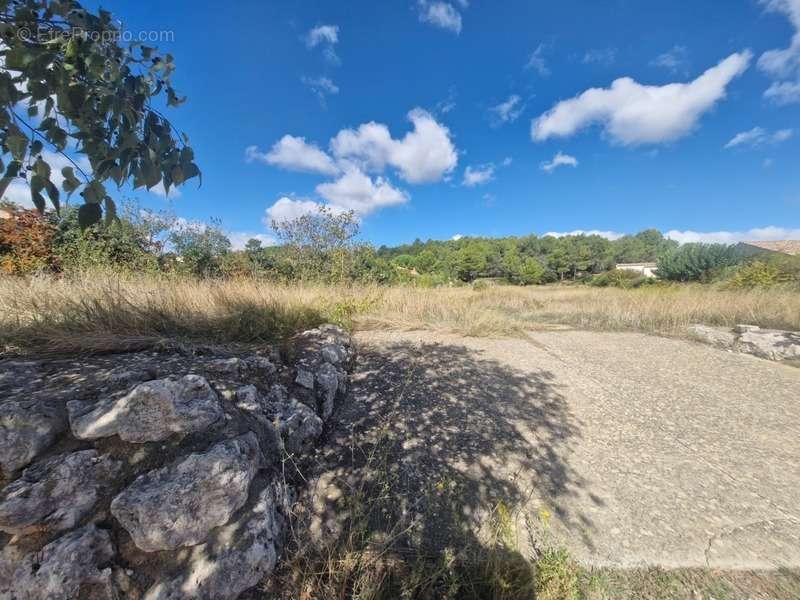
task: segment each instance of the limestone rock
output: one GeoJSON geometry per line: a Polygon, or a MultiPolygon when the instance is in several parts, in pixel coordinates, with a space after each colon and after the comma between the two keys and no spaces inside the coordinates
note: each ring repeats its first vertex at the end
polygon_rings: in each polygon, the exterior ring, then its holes
{"type": "Polygon", "coordinates": [[[247,385],[236,390],[235,397],[236,398],[235,403],[237,407],[245,411],[255,413],[263,413],[265,409],[265,403],[257,389],[254,385],[247,385]]]}
{"type": "Polygon", "coordinates": [[[204,541],[212,529],[226,523],[234,512],[243,506],[247,498],[250,484],[262,460],[258,440],[253,432],[217,444],[205,453],[192,454],[180,461],[140,476],[111,502],[111,512],[132,537],[135,544],[141,549],[148,552],[172,549],[185,545],[193,545],[204,541]]]}
{"type": "Polygon", "coordinates": [[[145,382],[138,385],[128,394],[120,398],[102,401],[93,407],[84,402],[72,401],[67,404],[72,432],[78,439],[96,439],[117,434],[124,441],[139,443],[164,440],[173,433],[189,433],[203,430],[223,416],[222,406],[215,392],[211,388],[205,378],[197,375],[187,375],[178,380],[164,379],[145,382]]]}
{"type": "Polygon", "coordinates": [[[786,360],[800,360],[800,333],[796,333],[787,331],[755,329],[751,328],[739,334],[735,346],[738,351],[752,354],[759,357],[777,361],[786,360]]]}
{"type": "Polygon", "coordinates": [[[53,443],[55,439],[66,427],[66,420],[62,410],[50,404],[33,400],[23,401],[11,400],[0,405],[0,465],[7,476],[27,465],[39,454],[53,443]]]}
{"type": "Polygon", "coordinates": [[[690,335],[706,343],[725,349],[732,349],[736,336],[728,330],[706,326],[699,324],[689,325],[688,331],[690,335]]]}
{"type": "Polygon", "coordinates": [[[112,588],[110,568],[100,569],[113,558],[114,552],[109,533],[91,524],[67,534],[45,546],[42,550],[28,555],[17,568],[10,583],[11,587],[2,597],[17,600],[51,600],[77,598],[82,586],[92,584],[105,592],[105,596],[109,598],[116,597],[112,588]]]}
{"type": "Polygon", "coordinates": [[[326,362],[321,365],[315,375],[317,395],[320,405],[319,413],[323,420],[327,420],[331,415],[333,411],[336,396],[339,386],[339,378],[336,367],[331,364],[326,362]]]}
{"type": "Polygon", "coordinates": [[[212,372],[221,374],[237,376],[244,374],[247,368],[245,361],[237,357],[230,358],[221,358],[212,360],[206,364],[206,369],[212,372]]]}
{"type": "Polygon", "coordinates": [[[285,450],[291,454],[295,454],[308,451],[316,438],[322,433],[323,421],[316,415],[312,409],[294,399],[275,405],[276,412],[274,422],[282,439],[285,450]]]}
{"type": "Polygon", "coordinates": [[[787,331],[763,329],[754,325],[738,324],[731,330],[698,325],[692,325],[687,329],[691,335],[700,340],[718,347],[736,351],[775,361],[790,360],[800,360],[800,333],[787,331]]]}
{"type": "Polygon", "coordinates": [[[255,505],[236,520],[214,531],[208,542],[193,547],[184,571],[170,580],[158,582],[146,593],[145,600],[232,600],[273,571],[281,550],[285,519],[280,508],[285,503],[286,489],[282,486],[274,485],[262,491],[255,505]]]}
{"type": "Polygon", "coordinates": [[[50,458],[25,469],[20,478],[6,486],[0,494],[0,530],[16,534],[41,530],[50,531],[59,531],[72,528],[93,509],[102,490],[107,487],[118,473],[119,464],[106,456],[101,457],[96,450],[84,450],[50,458]]]}
{"type": "Polygon", "coordinates": [[[312,390],[314,389],[314,374],[310,371],[306,369],[298,368],[297,370],[297,374],[295,379],[295,383],[307,389],[312,390]]]}
{"type": "Polygon", "coordinates": [[[245,359],[245,361],[250,370],[261,375],[273,375],[277,370],[274,364],[267,358],[255,355],[245,359]]]}

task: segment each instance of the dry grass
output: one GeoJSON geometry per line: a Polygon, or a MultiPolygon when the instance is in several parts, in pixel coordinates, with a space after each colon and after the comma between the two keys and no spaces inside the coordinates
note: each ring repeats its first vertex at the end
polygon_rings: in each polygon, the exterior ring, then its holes
{"type": "Polygon", "coordinates": [[[724,290],[713,286],[693,285],[655,286],[638,289],[593,288],[577,285],[520,288],[501,286],[475,291],[469,288],[426,290],[392,288],[382,293],[377,309],[360,320],[363,327],[436,328],[469,335],[510,335],[552,324],[564,324],[587,329],[618,330],[635,330],[668,335],[684,335],[686,327],[693,323],[731,326],[737,323],[748,323],[767,327],[800,330],[800,294],[796,290],[775,288],[743,290],[724,290]]]}
{"type": "Polygon", "coordinates": [[[180,340],[199,340],[205,343],[255,343],[280,340],[299,330],[327,320],[359,328],[435,329],[473,336],[518,335],[527,330],[561,324],[587,329],[636,330],[666,335],[683,335],[687,325],[698,322],[712,325],[755,324],[765,327],[800,330],[800,292],[786,288],[728,290],[702,285],[656,286],[630,290],[574,286],[521,287],[499,286],[475,291],[469,287],[430,289],[404,287],[384,288],[369,286],[346,287],[283,285],[253,281],[202,281],[154,276],[115,275],[94,273],[68,279],[0,277],[0,341],[6,348],[33,349],[55,352],[97,352],[148,347],[180,340]]]}

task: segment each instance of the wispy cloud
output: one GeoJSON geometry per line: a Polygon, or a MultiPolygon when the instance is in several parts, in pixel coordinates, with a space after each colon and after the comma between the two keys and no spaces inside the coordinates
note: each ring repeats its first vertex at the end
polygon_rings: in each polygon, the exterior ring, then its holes
{"type": "Polygon", "coordinates": [[[540,76],[545,77],[550,76],[550,70],[543,55],[545,48],[545,44],[540,43],[530,56],[524,68],[536,71],[540,76]]]}
{"type": "Polygon", "coordinates": [[[318,98],[322,107],[327,108],[327,103],[326,99],[328,95],[335,95],[339,93],[339,87],[335,85],[331,79],[323,76],[315,78],[305,76],[301,77],[301,82],[309,88],[318,98]]]}
{"type": "Polygon", "coordinates": [[[663,67],[673,73],[681,72],[685,72],[688,62],[688,51],[684,46],[676,45],[672,49],[659,55],[649,63],[653,66],[663,67]]]}
{"type": "MultiPolygon", "coordinates": [[[[458,9],[452,4],[448,2],[423,0],[418,0],[417,6],[420,21],[430,24],[436,27],[450,31],[458,35],[462,29],[462,16],[458,9]]],[[[461,8],[466,8],[467,2],[459,2],[461,8]]]]}
{"type": "Polygon", "coordinates": [[[548,173],[552,173],[556,169],[562,166],[578,167],[579,162],[576,158],[570,155],[559,152],[552,158],[554,159],[540,163],[540,169],[548,173]]]}
{"type": "Polygon", "coordinates": [[[739,146],[760,147],[766,145],[774,145],[790,139],[794,133],[794,129],[781,129],[771,133],[761,127],[755,127],[751,129],[737,134],[729,141],[725,144],[724,148],[731,148],[739,146]]]}
{"type": "Polygon", "coordinates": [[[582,58],[582,62],[585,64],[596,64],[607,67],[612,65],[616,60],[616,49],[612,48],[608,48],[604,49],[592,49],[587,51],[582,58]]]}
{"type": "Polygon", "coordinates": [[[339,40],[339,27],[335,25],[320,25],[310,30],[305,37],[306,46],[310,49],[321,47],[326,60],[332,64],[340,64],[340,60],[335,51],[335,46],[339,40]]]}
{"type": "Polygon", "coordinates": [[[519,118],[525,109],[525,104],[519,95],[513,94],[507,100],[489,108],[489,111],[494,125],[500,125],[513,122],[519,118]]]}
{"type": "Polygon", "coordinates": [[[768,12],[782,13],[788,18],[795,31],[788,47],[783,49],[778,48],[763,52],[758,61],[758,65],[761,70],[775,80],[765,92],[763,96],[779,105],[800,103],[800,0],[759,0],[768,12]]]}
{"type": "Polygon", "coordinates": [[[472,187],[490,182],[494,179],[495,167],[493,163],[483,165],[479,165],[475,167],[467,166],[463,176],[462,185],[469,187],[472,187]]]}

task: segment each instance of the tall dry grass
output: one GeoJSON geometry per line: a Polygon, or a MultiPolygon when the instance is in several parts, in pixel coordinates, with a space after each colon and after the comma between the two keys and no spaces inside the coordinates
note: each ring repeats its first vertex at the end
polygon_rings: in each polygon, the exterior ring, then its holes
{"type": "Polygon", "coordinates": [[[283,285],[251,280],[197,280],[149,275],[122,275],[91,273],[67,278],[0,278],[0,342],[5,348],[48,350],[55,352],[96,352],[147,347],[177,340],[198,340],[204,343],[253,343],[278,341],[298,331],[328,320],[356,328],[433,329],[475,336],[518,335],[528,330],[562,324],[586,329],[635,330],[668,335],[683,335],[688,324],[732,325],[742,323],[800,331],[800,292],[787,288],[732,290],[700,285],[653,286],[629,290],[575,286],[518,287],[499,286],[476,290],[469,287],[426,289],[408,287],[283,285]]]}
{"type": "Polygon", "coordinates": [[[507,335],[554,324],[570,325],[579,328],[609,330],[634,330],[667,335],[685,335],[686,327],[693,323],[724,326],[746,323],[773,328],[800,330],[800,292],[795,288],[724,289],[716,286],[683,284],[651,286],[637,289],[593,288],[579,285],[531,287],[497,286],[478,291],[467,288],[424,290],[405,288],[390,288],[382,293],[377,308],[360,320],[363,327],[439,328],[469,335],[507,335]]]}

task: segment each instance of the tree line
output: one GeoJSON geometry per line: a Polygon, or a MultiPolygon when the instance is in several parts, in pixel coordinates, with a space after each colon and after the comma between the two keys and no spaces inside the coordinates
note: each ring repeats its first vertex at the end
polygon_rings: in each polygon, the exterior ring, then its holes
{"type": "Polygon", "coordinates": [[[466,237],[455,240],[416,240],[410,244],[375,247],[359,239],[359,222],[353,213],[334,212],[325,207],[294,219],[272,223],[277,245],[265,245],[258,239],[250,239],[241,250],[234,250],[219,221],[206,223],[188,222],[166,213],[155,213],[127,203],[115,220],[86,227],[80,224],[79,209],[65,207],[59,215],[26,210],[6,202],[0,208],[13,218],[0,219],[0,273],[24,275],[39,272],[66,273],[99,268],[185,275],[196,277],[254,278],[282,282],[410,284],[421,286],[460,285],[488,279],[520,286],[578,280],[600,286],[636,287],[652,282],[634,272],[614,270],[617,263],[656,262],[660,279],[675,281],[713,281],[738,276],[740,281],[762,283],[800,280],[800,269],[792,258],[761,259],[754,267],[733,246],[720,244],[679,244],[652,229],[610,240],[597,235],[543,236],[534,235],[498,238],[466,237]]]}

